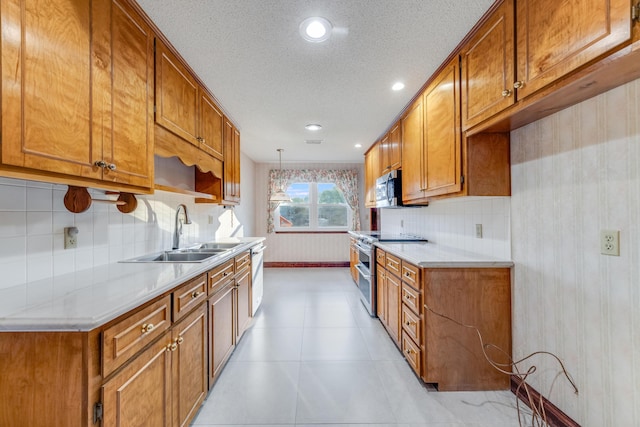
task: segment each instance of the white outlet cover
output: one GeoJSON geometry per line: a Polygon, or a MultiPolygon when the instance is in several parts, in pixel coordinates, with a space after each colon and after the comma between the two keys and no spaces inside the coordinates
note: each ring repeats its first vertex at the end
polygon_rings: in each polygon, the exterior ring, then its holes
{"type": "Polygon", "coordinates": [[[601,230],[600,235],[600,246],[601,254],[605,255],[614,256],[620,256],[620,230],[601,230]]]}

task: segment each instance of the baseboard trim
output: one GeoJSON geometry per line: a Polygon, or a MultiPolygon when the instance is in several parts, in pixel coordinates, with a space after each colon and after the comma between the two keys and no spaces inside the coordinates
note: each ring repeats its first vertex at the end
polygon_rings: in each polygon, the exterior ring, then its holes
{"type": "Polygon", "coordinates": [[[264,262],[264,268],[312,268],[325,267],[329,268],[340,267],[349,267],[351,263],[347,262],[264,262]]]}
{"type": "MultiPolygon", "coordinates": [[[[562,411],[556,406],[543,396],[541,396],[539,392],[527,384],[528,389],[533,401],[537,403],[541,401],[547,418],[548,425],[551,427],[582,427],[562,411]]],[[[519,378],[511,375],[511,391],[526,405],[530,408],[530,404],[523,386],[519,387],[524,382],[519,378]]]]}

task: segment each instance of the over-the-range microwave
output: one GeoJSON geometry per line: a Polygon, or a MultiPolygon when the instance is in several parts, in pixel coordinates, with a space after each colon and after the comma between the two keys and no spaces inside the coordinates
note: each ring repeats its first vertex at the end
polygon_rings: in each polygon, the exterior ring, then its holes
{"type": "Polygon", "coordinates": [[[376,193],[376,208],[393,207],[397,207],[402,206],[402,197],[401,174],[401,170],[393,170],[376,179],[375,195],[376,193]]]}

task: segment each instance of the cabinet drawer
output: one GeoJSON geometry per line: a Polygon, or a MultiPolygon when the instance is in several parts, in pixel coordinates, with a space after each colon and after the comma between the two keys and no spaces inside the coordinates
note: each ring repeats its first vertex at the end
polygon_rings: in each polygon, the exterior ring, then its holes
{"type": "Polygon", "coordinates": [[[422,311],[420,310],[421,306],[421,292],[417,291],[403,281],[402,286],[402,300],[404,304],[414,311],[414,313],[418,314],[422,311]]]}
{"type": "Polygon", "coordinates": [[[250,254],[251,253],[247,252],[246,253],[239,255],[235,257],[235,270],[236,274],[240,273],[242,269],[247,268],[250,264],[250,254]]]}
{"type": "Polygon", "coordinates": [[[388,272],[397,276],[398,277],[400,277],[401,269],[401,260],[397,257],[391,254],[386,253],[386,257],[385,266],[388,272]]]}
{"type": "Polygon", "coordinates": [[[402,351],[404,356],[411,366],[415,372],[419,377],[421,374],[421,363],[422,357],[420,348],[414,342],[408,334],[403,329],[402,336],[402,351]]]}
{"type": "Polygon", "coordinates": [[[225,286],[228,281],[233,277],[234,269],[234,259],[231,259],[209,271],[208,276],[208,294],[213,295],[225,286]]]}
{"type": "Polygon", "coordinates": [[[382,250],[378,248],[377,250],[376,248],[376,262],[381,265],[384,266],[385,266],[386,258],[386,253],[382,250]]]}
{"type": "Polygon", "coordinates": [[[417,267],[402,260],[402,277],[403,281],[411,285],[415,289],[419,289],[419,280],[420,274],[419,276],[420,269],[417,267]]]}
{"type": "Polygon", "coordinates": [[[107,376],[145,346],[164,333],[171,326],[171,296],[168,295],[154,303],[141,309],[108,328],[102,333],[103,362],[102,369],[103,377],[107,376]]]}
{"type": "Polygon", "coordinates": [[[204,274],[191,280],[174,290],[173,295],[173,321],[175,322],[193,309],[206,299],[207,295],[207,284],[206,275],[204,274]]]}
{"type": "Polygon", "coordinates": [[[412,338],[415,343],[421,343],[421,325],[420,316],[416,315],[406,304],[402,304],[402,312],[401,317],[402,327],[407,334],[412,338]]]}

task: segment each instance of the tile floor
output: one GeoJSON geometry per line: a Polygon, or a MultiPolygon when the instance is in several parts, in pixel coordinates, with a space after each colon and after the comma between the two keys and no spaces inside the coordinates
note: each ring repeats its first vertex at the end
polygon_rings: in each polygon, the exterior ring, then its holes
{"type": "Polygon", "coordinates": [[[248,425],[269,425],[368,424],[383,427],[395,425],[433,427],[504,427],[519,426],[514,395],[508,391],[492,392],[437,392],[423,385],[415,376],[377,319],[369,317],[359,301],[357,291],[346,268],[326,268],[322,269],[265,269],[265,291],[262,305],[193,423],[194,426],[248,425]]]}

